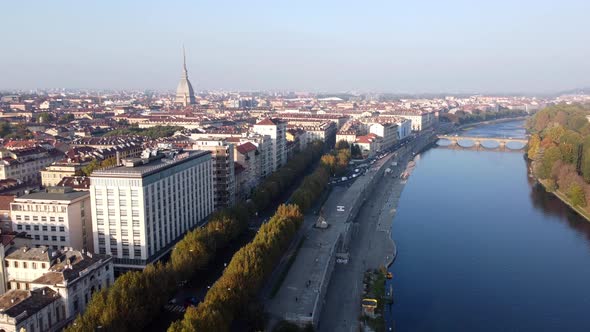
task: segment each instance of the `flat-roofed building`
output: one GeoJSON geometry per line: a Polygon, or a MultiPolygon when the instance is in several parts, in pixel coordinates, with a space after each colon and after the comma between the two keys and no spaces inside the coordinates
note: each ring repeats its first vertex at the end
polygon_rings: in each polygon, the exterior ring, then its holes
{"type": "Polygon", "coordinates": [[[286,141],[287,122],[277,119],[272,119],[268,118],[256,123],[253,127],[253,131],[258,134],[270,136],[272,149],[272,171],[276,171],[280,167],[285,164],[287,160],[286,141]]]}
{"type": "Polygon", "coordinates": [[[210,138],[200,138],[194,141],[193,150],[199,150],[210,151],[212,160],[213,184],[215,208],[218,209],[230,206],[235,203],[236,187],[234,168],[234,144],[229,142],[224,138],[208,137],[210,138]]]}
{"type": "Polygon", "coordinates": [[[56,186],[64,177],[70,177],[75,176],[77,171],[81,170],[88,162],[83,163],[62,161],[51,164],[47,167],[41,171],[41,182],[44,187],[56,186]]]}
{"type": "Polygon", "coordinates": [[[10,205],[13,229],[20,232],[24,231],[31,235],[35,246],[49,246],[55,250],[59,249],[72,248],[79,250],[93,251],[93,246],[90,195],[87,191],[75,191],[68,187],[51,187],[45,192],[38,192],[29,194],[16,198],[10,205]]]}
{"type": "Polygon", "coordinates": [[[95,251],[101,254],[113,255],[115,267],[119,269],[140,269],[164,256],[185,233],[198,225],[214,211],[211,151],[191,151],[180,153],[161,154],[154,151],[145,151],[140,158],[125,159],[122,166],[99,170],[92,173],[90,188],[95,251]]]}

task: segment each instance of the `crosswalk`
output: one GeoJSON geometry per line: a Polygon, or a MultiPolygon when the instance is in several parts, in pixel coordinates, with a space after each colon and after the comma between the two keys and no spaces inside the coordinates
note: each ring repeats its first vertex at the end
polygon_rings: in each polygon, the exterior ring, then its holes
{"type": "Polygon", "coordinates": [[[171,312],[184,313],[186,310],[183,306],[175,304],[167,304],[165,307],[166,310],[171,312]]]}

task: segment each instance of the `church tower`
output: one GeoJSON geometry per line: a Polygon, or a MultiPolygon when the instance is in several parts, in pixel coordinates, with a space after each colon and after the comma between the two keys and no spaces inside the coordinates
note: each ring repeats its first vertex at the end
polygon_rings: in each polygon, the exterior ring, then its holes
{"type": "Polygon", "coordinates": [[[175,104],[179,104],[184,106],[191,105],[196,103],[193,88],[188,78],[188,73],[186,64],[186,60],[185,51],[183,45],[183,73],[181,78],[178,84],[176,93],[175,104]]]}

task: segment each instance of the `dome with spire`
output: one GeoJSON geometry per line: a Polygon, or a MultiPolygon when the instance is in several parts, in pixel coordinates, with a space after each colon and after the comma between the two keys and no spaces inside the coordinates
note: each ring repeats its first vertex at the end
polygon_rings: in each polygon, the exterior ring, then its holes
{"type": "Polygon", "coordinates": [[[180,104],[184,106],[191,105],[196,103],[193,88],[188,78],[188,73],[186,65],[186,59],[185,52],[183,46],[183,74],[178,84],[176,94],[175,103],[180,104]]]}

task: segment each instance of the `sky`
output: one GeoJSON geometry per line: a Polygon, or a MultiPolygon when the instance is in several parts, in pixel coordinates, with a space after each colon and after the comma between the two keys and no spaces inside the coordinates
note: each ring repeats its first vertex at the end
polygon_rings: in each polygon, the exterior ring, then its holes
{"type": "Polygon", "coordinates": [[[549,93],[570,89],[590,87],[590,0],[438,0],[340,1],[274,0],[122,1],[108,0],[94,1],[3,1],[0,29],[3,33],[0,51],[0,89],[42,89],[49,88],[174,90],[182,71],[182,44],[186,47],[189,76],[195,90],[344,92],[433,93],[549,93]]]}

